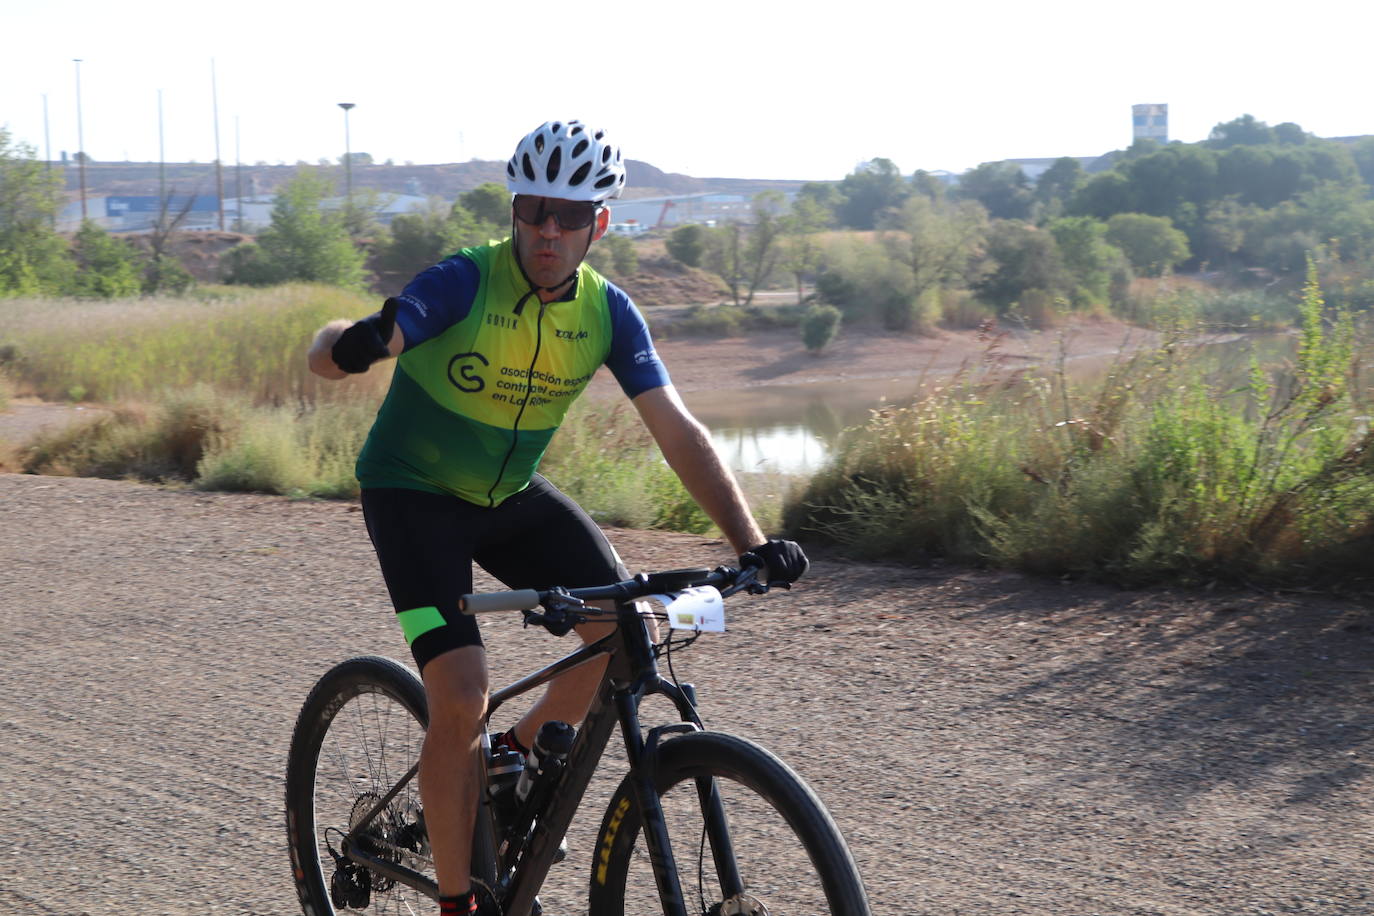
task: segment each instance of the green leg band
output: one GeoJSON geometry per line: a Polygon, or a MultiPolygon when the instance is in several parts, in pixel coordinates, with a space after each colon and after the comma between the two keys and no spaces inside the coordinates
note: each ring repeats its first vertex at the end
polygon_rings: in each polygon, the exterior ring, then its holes
{"type": "Polygon", "coordinates": [[[412,643],[420,636],[430,631],[446,625],[445,619],[436,607],[430,606],[398,612],[397,617],[408,645],[412,643]]]}

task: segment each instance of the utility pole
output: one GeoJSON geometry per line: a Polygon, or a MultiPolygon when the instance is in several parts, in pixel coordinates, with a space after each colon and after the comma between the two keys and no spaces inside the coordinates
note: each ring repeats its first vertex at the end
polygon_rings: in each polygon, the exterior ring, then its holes
{"type": "Polygon", "coordinates": [[[158,95],[159,156],[159,207],[164,211],[170,207],[166,197],[165,182],[165,155],[163,109],[163,91],[159,88],[158,95]]]}
{"type": "Polygon", "coordinates": [[[217,99],[217,84],[214,58],[212,58],[212,102],[214,122],[216,183],[218,207],[218,226],[221,231],[225,231],[225,224],[223,198],[223,189],[222,166],[220,156],[220,144],[217,99]]]}
{"type": "Polygon", "coordinates": [[[346,174],[346,188],[345,221],[351,225],[352,219],[352,190],[351,167],[351,150],[349,132],[349,113],[356,103],[347,102],[337,104],[344,111],[345,131],[345,155],[344,159],[346,174]]]}
{"type": "Polygon", "coordinates": [[[80,66],[82,59],[74,59],[76,75],[76,94],[78,121],[78,150],[77,155],[79,175],[80,198],[83,224],[88,217],[85,175],[85,164],[84,139],[82,117],[80,66]]]}
{"type": "Polygon", "coordinates": [[[235,143],[236,165],[236,231],[242,233],[244,228],[242,211],[243,205],[242,168],[240,145],[240,137],[239,116],[235,114],[235,143]]]}
{"type": "MultiPolygon", "coordinates": [[[[45,152],[45,175],[51,177],[52,163],[49,124],[48,102],[47,93],[42,94],[43,101],[45,152]]],[[[51,209],[51,226],[56,229],[57,207],[51,209]]]]}

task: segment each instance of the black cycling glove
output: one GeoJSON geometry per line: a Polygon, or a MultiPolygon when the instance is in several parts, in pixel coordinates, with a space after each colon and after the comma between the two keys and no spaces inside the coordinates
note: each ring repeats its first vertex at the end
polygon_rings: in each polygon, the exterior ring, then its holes
{"type": "Polygon", "coordinates": [[[765,566],[767,578],[767,584],[771,587],[790,588],[790,584],[800,578],[809,569],[809,561],[800,546],[794,541],[775,538],[770,538],[764,544],[754,548],[740,557],[742,566],[765,566]]]}
{"type": "Polygon", "coordinates": [[[390,355],[389,342],[394,332],[397,300],[389,297],[380,311],[360,320],[345,330],[331,349],[331,356],[338,367],[347,373],[361,373],[367,371],[371,364],[390,355]]]}

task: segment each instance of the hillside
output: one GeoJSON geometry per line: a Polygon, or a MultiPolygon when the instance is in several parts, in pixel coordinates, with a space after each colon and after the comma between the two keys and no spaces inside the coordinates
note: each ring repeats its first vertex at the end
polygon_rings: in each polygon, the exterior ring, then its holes
{"type": "MultiPolygon", "coordinates": [[[[504,181],[504,162],[473,160],[462,163],[432,164],[353,164],[352,178],[355,189],[371,189],[390,194],[436,195],[448,199],[486,182],[504,181]]],[[[157,162],[93,162],[86,166],[87,195],[157,195],[161,179],[180,193],[215,194],[217,180],[214,163],[166,163],[161,172],[157,162]]],[[[794,190],[804,182],[737,178],[697,178],[676,173],[668,173],[639,160],[628,160],[628,198],[711,192],[753,194],[766,189],[794,190]]],[[[239,167],[227,162],[222,170],[223,195],[227,198],[257,195],[273,193],[292,178],[303,163],[290,165],[246,164],[239,167]]],[[[66,191],[74,199],[79,192],[79,173],[73,165],[66,169],[66,191]]],[[[346,173],[340,164],[325,166],[342,189],[346,173]]]]}

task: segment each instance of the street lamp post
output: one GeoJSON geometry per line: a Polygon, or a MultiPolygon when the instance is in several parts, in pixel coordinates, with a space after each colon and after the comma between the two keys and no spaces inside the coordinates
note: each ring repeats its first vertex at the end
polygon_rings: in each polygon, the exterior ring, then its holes
{"type": "Polygon", "coordinates": [[[345,154],[344,161],[346,173],[346,221],[352,223],[352,190],[351,167],[351,149],[349,131],[349,111],[354,107],[356,103],[346,102],[337,104],[344,111],[345,133],[345,154]]]}
{"type": "Polygon", "coordinates": [[[76,76],[76,94],[78,121],[78,150],[77,155],[79,174],[80,197],[83,223],[87,220],[87,199],[86,192],[84,139],[82,119],[80,64],[83,59],[74,59],[76,76]]]}

